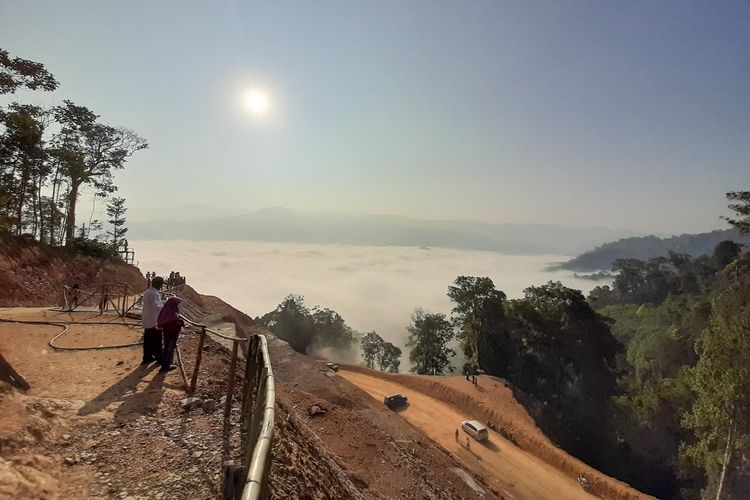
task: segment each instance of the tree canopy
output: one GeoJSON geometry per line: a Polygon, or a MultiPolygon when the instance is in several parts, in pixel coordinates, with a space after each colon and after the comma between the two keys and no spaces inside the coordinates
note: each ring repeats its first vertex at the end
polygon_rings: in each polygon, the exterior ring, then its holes
{"type": "Polygon", "coordinates": [[[52,74],[45,68],[43,64],[18,57],[12,57],[7,51],[0,48],[0,95],[4,94],[13,93],[20,88],[24,87],[33,90],[41,89],[47,91],[53,91],[57,88],[59,84],[52,74]]]}
{"type": "Polygon", "coordinates": [[[737,214],[733,217],[724,217],[728,223],[739,230],[742,234],[750,234],[750,191],[734,191],[726,194],[727,199],[730,201],[729,208],[737,214]]]}
{"type": "Polygon", "coordinates": [[[510,363],[510,350],[509,339],[505,325],[504,306],[506,296],[503,292],[496,289],[491,279],[486,277],[459,276],[448,289],[448,296],[454,304],[452,309],[453,319],[463,351],[472,372],[480,368],[495,372],[510,363]]]}
{"type": "Polygon", "coordinates": [[[69,185],[67,200],[67,213],[65,229],[66,241],[71,241],[75,228],[76,207],[81,186],[89,184],[95,187],[97,196],[106,196],[118,189],[113,182],[114,171],[124,168],[125,163],[132,154],[148,147],[146,141],[127,129],[105,125],[97,121],[99,117],[87,108],[66,100],[63,105],[54,108],[54,117],[61,127],[60,132],[54,137],[52,154],[60,164],[69,185]]]}
{"type": "Polygon", "coordinates": [[[401,349],[389,342],[384,341],[374,330],[364,335],[361,340],[362,355],[366,366],[370,368],[376,368],[382,371],[386,371],[394,373],[398,373],[400,364],[401,349]]]}
{"type": "Polygon", "coordinates": [[[693,431],[696,438],[695,442],[686,444],[682,451],[686,458],[705,471],[708,481],[708,492],[720,499],[727,471],[733,469],[733,457],[750,452],[750,348],[750,277],[744,276],[723,291],[717,299],[709,327],[704,330],[695,345],[699,358],[695,366],[689,370],[689,384],[696,396],[693,406],[683,419],[685,427],[693,431]]]}
{"type": "MultiPolygon", "coordinates": [[[[33,105],[12,103],[0,109],[0,230],[18,236],[25,235],[51,245],[81,246],[83,240],[88,239],[92,228],[100,227],[100,222],[91,220],[86,224],[77,225],[76,209],[82,186],[93,186],[95,197],[106,198],[117,190],[113,176],[114,172],[123,168],[132,154],[147,147],[147,142],[128,129],[107,125],[99,121],[99,116],[87,108],[66,100],[61,104],[48,109],[33,105]]],[[[42,64],[12,56],[0,48],[0,94],[10,94],[21,88],[52,91],[57,88],[58,83],[42,64]]],[[[125,234],[121,226],[113,232],[125,234]]]]}
{"type": "Polygon", "coordinates": [[[318,350],[332,349],[342,355],[349,356],[354,348],[358,334],[346,324],[344,320],[336,311],[326,308],[315,307],[311,309],[305,304],[303,296],[290,294],[272,311],[257,319],[258,323],[268,328],[281,339],[289,343],[296,352],[311,354],[318,350]]]}
{"type": "Polygon", "coordinates": [[[411,317],[412,323],[407,329],[409,335],[406,347],[410,348],[409,359],[412,364],[411,372],[421,375],[443,375],[446,371],[453,372],[455,368],[451,367],[451,358],[455,355],[455,351],[447,346],[454,337],[453,327],[444,314],[436,313],[429,313],[419,308],[411,317]]]}

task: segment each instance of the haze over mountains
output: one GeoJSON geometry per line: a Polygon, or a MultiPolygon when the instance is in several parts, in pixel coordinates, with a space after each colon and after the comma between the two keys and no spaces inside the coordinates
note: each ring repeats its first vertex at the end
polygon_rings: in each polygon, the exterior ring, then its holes
{"type": "Polygon", "coordinates": [[[227,210],[192,205],[165,210],[135,211],[130,213],[128,236],[135,240],[215,240],[350,244],[383,246],[388,245],[438,247],[472,250],[481,250],[520,255],[562,254],[577,254],[601,244],[637,234],[629,231],[620,231],[597,227],[578,228],[540,224],[497,224],[467,220],[423,220],[397,215],[352,215],[302,214],[283,208],[267,208],[244,214],[226,215],[227,210]]]}

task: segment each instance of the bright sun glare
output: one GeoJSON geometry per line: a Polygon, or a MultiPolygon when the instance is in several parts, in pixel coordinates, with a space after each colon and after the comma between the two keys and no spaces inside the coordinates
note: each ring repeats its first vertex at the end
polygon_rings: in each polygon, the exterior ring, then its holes
{"type": "Polygon", "coordinates": [[[250,113],[257,116],[261,116],[267,113],[270,104],[268,95],[264,91],[256,89],[252,89],[245,92],[243,96],[243,100],[246,107],[250,113]]]}

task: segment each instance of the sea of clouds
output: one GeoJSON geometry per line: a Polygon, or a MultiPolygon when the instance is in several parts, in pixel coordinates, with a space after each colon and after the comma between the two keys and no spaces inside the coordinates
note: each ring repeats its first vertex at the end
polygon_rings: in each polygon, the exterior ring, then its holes
{"type": "Polygon", "coordinates": [[[521,297],[524,288],[554,280],[586,292],[600,283],[577,278],[569,271],[545,271],[548,265],[566,259],[562,256],[518,256],[487,252],[433,248],[353,246],[349,245],[210,241],[131,241],[142,272],[154,271],[165,276],[174,270],[187,277],[187,282],[200,293],[217,296],[253,317],[260,316],[273,309],[290,293],[303,295],[308,306],[320,305],[339,312],[351,327],[362,332],[375,330],[385,339],[403,348],[411,315],[416,308],[450,315],[451,304],[446,294],[448,287],[458,275],[487,276],[511,298],[521,297]]]}

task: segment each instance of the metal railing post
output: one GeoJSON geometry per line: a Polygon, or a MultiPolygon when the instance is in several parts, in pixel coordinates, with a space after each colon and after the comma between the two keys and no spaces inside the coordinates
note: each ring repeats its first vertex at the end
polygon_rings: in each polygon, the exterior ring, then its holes
{"type": "Polygon", "coordinates": [[[261,376],[260,381],[257,387],[256,397],[248,432],[248,439],[243,464],[249,467],[252,461],[253,452],[258,441],[260,428],[263,417],[262,409],[264,405],[265,396],[266,380],[268,368],[264,366],[261,370],[261,376]]]}

